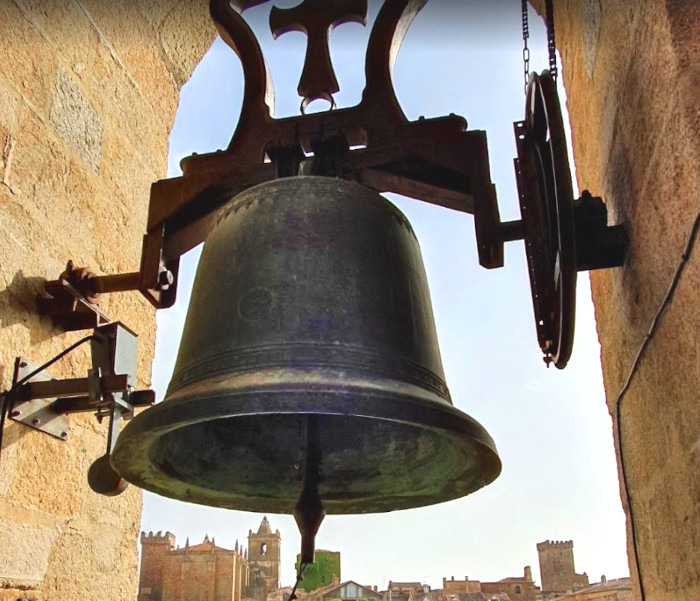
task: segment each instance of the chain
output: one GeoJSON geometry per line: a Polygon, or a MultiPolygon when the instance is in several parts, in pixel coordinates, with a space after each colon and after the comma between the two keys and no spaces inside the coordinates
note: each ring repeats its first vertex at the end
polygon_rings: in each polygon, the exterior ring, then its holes
{"type": "Polygon", "coordinates": [[[528,10],[528,0],[522,0],[522,16],[523,48],[524,78],[524,91],[527,96],[527,89],[529,81],[529,68],[530,52],[528,46],[529,31],[528,10]]]}
{"type": "Polygon", "coordinates": [[[549,70],[554,82],[556,82],[558,73],[556,53],[555,32],[553,0],[546,0],[546,20],[548,41],[549,59],[549,70]]]}
{"type": "MultiPolygon", "coordinates": [[[[549,62],[549,72],[556,83],[558,72],[556,53],[556,46],[554,21],[553,0],[546,0],[546,22],[548,42],[549,62]]],[[[521,0],[523,47],[524,79],[524,88],[526,96],[530,72],[529,74],[530,51],[528,47],[529,31],[528,6],[528,0],[521,0]]]]}

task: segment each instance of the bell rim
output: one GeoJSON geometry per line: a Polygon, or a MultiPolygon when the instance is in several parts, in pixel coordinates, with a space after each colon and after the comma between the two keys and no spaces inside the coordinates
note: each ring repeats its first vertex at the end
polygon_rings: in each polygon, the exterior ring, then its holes
{"type": "Polygon", "coordinates": [[[397,381],[396,385],[403,393],[374,389],[346,387],[341,391],[331,384],[314,386],[311,396],[308,386],[294,386],[287,383],[254,392],[245,389],[234,392],[223,390],[204,399],[196,393],[197,383],[179,390],[165,401],[140,413],[129,423],[120,435],[111,456],[112,467],[126,480],[150,492],[183,501],[244,511],[291,514],[294,502],[266,499],[237,497],[231,501],[222,493],[187,483],[191,495],[174,494],[167,484],[174,479],[152,460],[151,451],[163,436],[182,428],[215,420],[251,417],[304,415],[337,416],[353,419],[370,419],[396,423],[427,431],[445,438],[466,460],[477,455],[483,468],[482,477],[475,485],[460,489],[451,494],[428,499],[407,497],[395,499],[390,507],[365,509],[361,500],[324,502],[328,514],[350,514],[377,513],[421,507],[445,502],[466,496],[493,482],[501,472],[502,465],[493,439],[478,421],[430,391],[397,381]],[[128,461],[134,457],[142,457],[142,462],[135,466],[128,461]],[[413,397],[406,397],[406,388],[415,388],[413,397]]]}

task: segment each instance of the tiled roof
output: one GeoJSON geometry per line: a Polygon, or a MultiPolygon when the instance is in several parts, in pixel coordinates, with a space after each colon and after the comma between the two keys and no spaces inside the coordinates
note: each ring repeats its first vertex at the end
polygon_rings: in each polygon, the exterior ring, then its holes
{"type": "Polygon", "coordinates": [[[220,547],[215,544],[214,539],[210,540],[206,535],[202,543],[195,545],[189,545],[189,539],[185,547],[171,551],[170,553],[179,554],[183,554],[193,552],[232,552],[231,550],[220,547]]]}
{"type": "MultiPolygon", "coordinates": [[[[373,591],[371,587],[362,585],[352,580],[348,580],[340,583],[333,583],[310,593],[310,597],[317,598],[321,596],[324,596],[334,591],[342,588],[350,584],[369,592],[372,597],[378,597],[381,595],[377,592],[373,591]]],[[[396,596],[392,596],[392,601],[395,601],[396,596]]]]}
{"type": "Polygon", "coordinates": [[[215,545],[211,543],[201,543],[201,544],[185,547],[175,550],[171,551],[171,553],[179,554],[191,552],[232,552],[231,550],[220,547],[215,545]]]}
{"type": "Polygon", "coordinates": [[[560,596],[552,598],[552,601],[565,601],[571,598],[575,599],[577,595],[596,592],[620,590],[631,590],[631,581],[629,577],[626,578],[612,579],[602,582],[597,583],[577,589],[570,593],[566,593],[560,596]]]}

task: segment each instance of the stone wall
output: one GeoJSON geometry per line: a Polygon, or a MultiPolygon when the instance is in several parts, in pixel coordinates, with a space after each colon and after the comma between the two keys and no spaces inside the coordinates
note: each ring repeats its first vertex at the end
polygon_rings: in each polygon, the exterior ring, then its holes
{"type": "Polygon", "coordinates": [[[465,580],[455,580],[453,575],[450,580],[443,577],[443,590],[446,595],[457,595],[471,593],[476,593],[481,591],[481,582],[469,580],[465,575],[465,580]]]}
{"type": "Polygon", "coordinates": [[[566,592],[588,585],[588,577],[584,574],[576,574],[575,569],[573,546],[573,541],[547,541],[537,544],[541,579],[541,589],[545,592],[566,592]]]}
{"type": "Polygon", "coordinates": [[[484,594],[487,599],[490,599],[492,595],[507,594],[509,599],[517,601],[535,601],[541,598],[540,590],[536,588],[533,582],[518,582],[507,580],[500,582],[482,582],[480,592],[484,594]]]}
{"type": "MultiPolygon", "coordinates": [[[[692,224],[700,208],[700,4],[694,0],[559,0],[555,2],[557,45],[561,52],[579,188],[587,188],[607,201],[613,222],[627,224],[631,244],[624,268],[591,274],[608,407],[615,420],[616,400],[681,258],[692,224]]],[[[621,406],[622,442],[615,433],[618,455],[622,443],[639,555],[638,573],[631,541],[630,508],[623,490],[621,495],[627,516],[630,569],[637,596],[644,590],[648,601],[678,601],[700,598],[700,406],[700,372],[698,291],[700,287],[700,250],[696,247],[673,299],[644,355],[621,406]]],[[[544,1],[533,2],[541,12],[544,1]]]]}
{"type": "MultiPolygon", "coordinates": [[[[34,300],[44,279],[55,279],[70,259],[106,274],[138,270],[151,181],[165,177],[168,137],[178,103],[179,90],[215,36],[204,0],[111,0],[0,0],[0,276],[0,384],[5,390],[11,382],[14,356],[22,355],[37,364],[45,362],[86,333],[65,334],[36,313],[34,300]]],[[[104,452],[106,426],[87,414],[71,418],[69,438],[65,443],[7,420],[0,460],[0,599],[134,599],[137,586],[137,546],[142,493],[133,487],[119,497],[107,498],[92,493],[85,478],[91,462],[104,452]]],[[[147,302],[136,293],[122,293],[101,303],[111,318],[122,320],[140,336],[139,387],[149,386],[155,331],[154,313],[147,302]]],[[[89,364],[88,350],[84,346],[50,370],[55,377],[83,377],[89,364]]]]}

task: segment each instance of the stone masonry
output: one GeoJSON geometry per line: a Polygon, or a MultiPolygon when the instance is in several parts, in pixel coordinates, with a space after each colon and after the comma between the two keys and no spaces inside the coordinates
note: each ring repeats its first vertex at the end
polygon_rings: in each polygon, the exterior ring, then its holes
{"type": "MultiPolygon", "coordinates": [[[[215,37],[205,1],[183,0],[0,0],[0,278],[0,384],[5,390],[11,382],[14,358],[20,354],[36,364],[43,363],[87,333],[65,334],[35,312],[35,298],[44,279],[56,279],[69,259],[107,274],[138,270],[151,182],[165,177],[168,137],[178,104],[179,90],[215,37]]],[[[100,425],[91,414],[72,416],[66,443],[7,420],[0,460],[0,600],[32,599],[133,600],[137,589],[137,539],[141,509],[141,492],[133,487],[121,496],[109,498],[92,493],[85,478],[90,464],[104,452],[106,423],[100,425]]],[[[101,305],[112,318],[121,320],[140,336],[139,387],[149,386],[155,331],[154,313],[148,302],[135,292],[106,297],[101,305]]],[[[51,368],[54,377],[85,377],[90,353],[85,346],[51,368]]]]}
{"type": "Polygon", "coordinates": [[[176,538],[172,533],[168,532],[149,533],[141,532],[140,538],[141,548],[141,555],[138,592],[138,601],[163,598],[163,580],[162,575],[167,554],[175,549],[176,538]]]}

